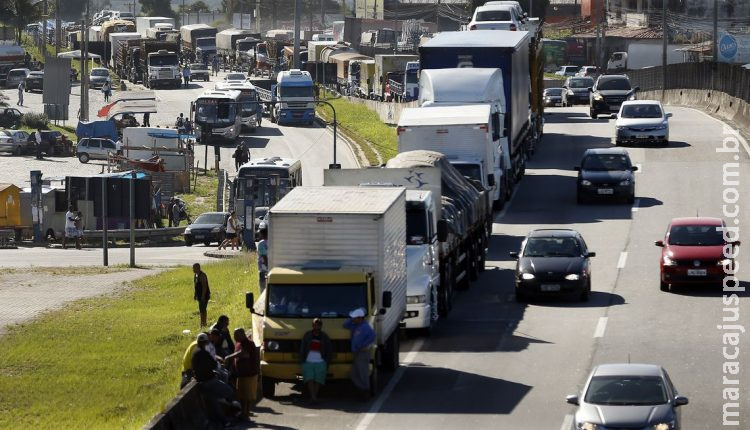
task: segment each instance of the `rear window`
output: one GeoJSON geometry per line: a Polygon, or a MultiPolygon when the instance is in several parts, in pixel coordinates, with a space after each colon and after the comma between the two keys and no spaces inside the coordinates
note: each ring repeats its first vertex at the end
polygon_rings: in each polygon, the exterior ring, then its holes
{"type": "Polygon", "coordinates": [[[592,79],[571,79],[569,83],[569,87],[572,88],[587,88],[592,87],[594,83],[592,79]]]}
{"type": "Polygon", "coordinates": [[[11,70],[8,74],[9,77],[13,77],[26,76],[26,72],[23,70],[11,70]]]}
{"type": "Polygon", "coordinates": [[[625,78],[613,78],[611,79],[601,80],[598,85],[598,90],[631,90],[631,86],[629,80],[625,78]]]}
{"type": "Polygon", "coordinates": [[[486,11],[477,11],[475,21],[511,21],[511,14],[509,10],[490,10],[486,11]]]}

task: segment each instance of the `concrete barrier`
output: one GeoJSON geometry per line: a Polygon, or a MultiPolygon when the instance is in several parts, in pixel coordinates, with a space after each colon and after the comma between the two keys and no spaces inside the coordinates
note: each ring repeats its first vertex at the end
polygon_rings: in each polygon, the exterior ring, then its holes
{"type": "Polygon", "coordinates": [[[203,399],[199,392],[196,382],[193,380],[180,391],[175,398],[168,403],[162,412],[156,415],[147,425],[143,427],[143,430],[201,430],[206,428],[207,418],[203,399]]]}

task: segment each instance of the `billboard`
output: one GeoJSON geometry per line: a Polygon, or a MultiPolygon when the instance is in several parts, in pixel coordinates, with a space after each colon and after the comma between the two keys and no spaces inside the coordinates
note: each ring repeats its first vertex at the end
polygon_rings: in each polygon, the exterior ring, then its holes
{"type": "Polygon", "coordinates": [[[357,18],[384,19],[384,0],[355,0],[355,15],[357,18]]]}
{"type": "Polygon", "coordinates": [[[750,34],[732,34],[724,32],[720,32],[718,35],[718,56],[717,60],[720,62],[739,64],[745,64],[750,63],[750,34]]]}

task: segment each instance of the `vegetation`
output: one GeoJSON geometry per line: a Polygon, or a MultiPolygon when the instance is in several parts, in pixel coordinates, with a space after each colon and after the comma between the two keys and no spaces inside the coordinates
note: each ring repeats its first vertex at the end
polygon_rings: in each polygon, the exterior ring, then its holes
{"type": "MultiPolygon", "coordinates": [[[[216,199],[218,184],[218,176],[216,170],[211,170],[205,175],[198,175],[195,181],[195,188],[191,194],[180,195],[180,198],[184,200],[188,206],[188,210],[192,220],[202,213],[207,212],[216,211],[216,199]]],[[[191,189],[193,184],[191,182],[191,189]]]]}
{"type": "Polygon", "coordinates": [[[40,129],[46,129],[49,122],[48,116],[44,113],[32,112],[26,112],[21,118],[21,124],[22,128],[27,128],[35,130],[40,129]]]}
{"type": "MultiPolygon", "coordinates": [[[[344,133],[358,144],[362,149],[370,165],[377,165],[388,160],[397,154],[397,136],[394,128],[382,122],[377,113],[369,109],[366,105],[349,101],[344,98],[328,98],[327,100],[335,108],[338,129],[344,133]]],[[[319,105],[316,109],[317,114],[328,122],[332,122],[331,108],[326,105],[319,105]]],[[[327,97],[333,97],[333,93],[327,92],[327,97]]]]}
{"type": "MultiPolygon", "coordinates": [[[[3,339],[3,358],[0,362],[0,428],[62,428],[139,429],[171,400],[178,390],[183,353],[199,331],[198,308],[192,298],[193,275],[190,267],[181,267],[136,281],[123,291],[95,298],[80,300],[58,311],[51,312],[29,323],[12,327],[3,339]]],[[[242,257],[204,265],[213,293],[208,309],[209,320],[215,320],[221,314],[229,315],[231,327],[249,327],[251,323],[249,312],[244,307],[246,291],[257,292],[257,274],[252,253],[242,257]]]]}

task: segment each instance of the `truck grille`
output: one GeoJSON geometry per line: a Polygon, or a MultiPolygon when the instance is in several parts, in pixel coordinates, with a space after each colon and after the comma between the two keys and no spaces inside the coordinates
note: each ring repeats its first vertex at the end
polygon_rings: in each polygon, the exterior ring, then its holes
{"type": "Polygon", "coordinates": [[[308,107],[308,103],[306,102],[288,102],[287,105],[290,109],[304,109],[308,107]]]}
{"type": "Polygon", "coordinates": [[[621,103],[625,101],[625,96],[607,96],[609,97],[605,97],[606,102],[612,104],[617,104],[621,103]]]}
{"type": "Polygon", "coordinates": [[[159,70],[157,75],[159,79],[170,79],[173,77],[172,72],[171,70],[167,69],[165,70],[159,70]]]}

